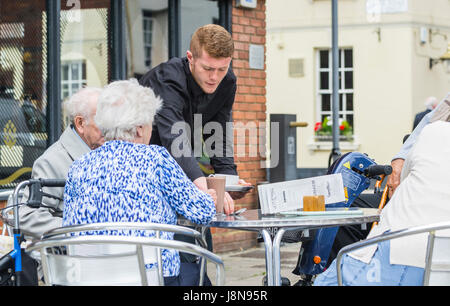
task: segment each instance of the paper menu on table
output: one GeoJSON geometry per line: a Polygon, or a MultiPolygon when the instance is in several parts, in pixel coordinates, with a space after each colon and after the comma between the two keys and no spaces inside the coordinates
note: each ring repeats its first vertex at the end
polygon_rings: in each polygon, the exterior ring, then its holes
{"type": "Polygon", "coordinates": [[[326,204],[342,202],[346,200],[344,190],[342,176],[340,173],[295,180],[275,183],[260,185],[258,187],[258,192],[262,214],[272,214],[280,212],[303,208],[303,196],[324,195],[326,204]]]}

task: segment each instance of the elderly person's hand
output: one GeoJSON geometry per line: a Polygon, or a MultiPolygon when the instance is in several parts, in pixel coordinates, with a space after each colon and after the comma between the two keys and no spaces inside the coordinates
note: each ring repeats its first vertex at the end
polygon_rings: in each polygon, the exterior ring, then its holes
{"type": "Polygon", "coordinates": [[[400,179],[404,161],[403,159],[396,159],[391,162],[392,170],[392,171],[391,175],[389,175],[387,183],[388,188],[388,195],[391,199],[396,189],[400,183],[400,179]]]}
{"type": "Polygon", "coordinates": [[[205,192],[211,196],[215,204],[216,202],[217,204],[217,194],[215,190],[213,189],[207,189],[205,192]]]}
{"type": "Polygon", "coordinates": [[[225,192],[224,201],[224,211],[226,215],[230,215],[230,214],[234,213],[234,201],[228,192],[225,192]]]}

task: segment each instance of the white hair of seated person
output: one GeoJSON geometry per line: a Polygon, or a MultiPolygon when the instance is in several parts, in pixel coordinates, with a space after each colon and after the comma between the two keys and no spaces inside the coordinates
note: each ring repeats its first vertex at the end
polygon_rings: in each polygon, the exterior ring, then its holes
{"type": "Polygon", "coordinates": [[[140,85],[136,79],[131,79],[112,82],[104,87],[100,95],[97,107],[97,112],[94,119],[96,124],[103,134],[105,141],[116,140],[133,141],[136,135],[136,128],[145,125],[152,125],[156,113],[160,108],[162,104],[162,99],[156,96],[152,89],[140,85]]]}
{"type": "Polygon", "coordinates": [[[93,114],[92,113],[95,108],[90,103],[97,102],[96,98],[101,94],[101,88],[93,87],[84,87],[74,94],[69,98],[65,100],[63,105],[66,114],[69,120],[69,122],[74,123],[75,116],[82,116],[88,123],[93,114]]]}
{"type": "Polygon", "coordinates": [[[426,99],[425,103],[424,103],[427,109],[432,110],[436,107],[439,101],[438,100],[436,97],[431,96],[426,99]]]}

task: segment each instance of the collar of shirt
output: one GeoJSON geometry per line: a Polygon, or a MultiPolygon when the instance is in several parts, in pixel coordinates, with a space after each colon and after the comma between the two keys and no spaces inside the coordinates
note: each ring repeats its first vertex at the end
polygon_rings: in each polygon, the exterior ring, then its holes
{"type": "Polygon", "coordinates": [[[188,83],[188,87],[191,95],[193,99],[192,102],[193,109],[193,113],[203,113],[206,111],[208,104],[214,97],[215,93],[210,94],[206,94],[201,88],[195,80],[190,70],[189,66],[189,62],[187,58],[183,58],[184,67],[187,77],[188,83]]]}
{"type": "Polygon", "coordinates": [[[72,123],[71,126],[71,127],[74,132],[79,138],[86,147],[90,150],[91,150],[90,148],[80,136],[74,127],[72,123]]]}

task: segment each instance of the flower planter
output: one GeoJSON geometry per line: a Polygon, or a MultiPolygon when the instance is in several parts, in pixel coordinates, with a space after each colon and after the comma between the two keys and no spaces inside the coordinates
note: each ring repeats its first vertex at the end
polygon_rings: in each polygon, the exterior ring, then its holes
{"type": "MultiPolygon", "coordinates": [[[[333,137],[330,135],[316,135],[315,137],[315,141],[320,141],[325,142],[325,141],[329,142],[333,141],[333,137]]],[[[346,141],[351,142],[355,139],[353,138],[355,137],[351,136],[340,135],[339,137],[339,141],[346,141]]]]}

